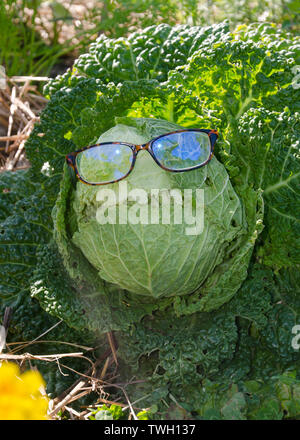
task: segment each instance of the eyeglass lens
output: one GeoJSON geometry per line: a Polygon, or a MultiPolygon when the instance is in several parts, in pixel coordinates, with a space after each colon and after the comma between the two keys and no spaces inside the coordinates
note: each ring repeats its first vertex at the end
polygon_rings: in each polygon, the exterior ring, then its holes
{"type": "Polygon", "coordinates": [[[208,160],[211,152],[211,147],[209,137],[205,132],[194,132],[190,131],[188,132],[183,132],[175,133],[161,137],[152,143],[152,150],[159,163],[171,170],[185,170],[200,165],[208,160]]]}
{"type": "Polygon", "coordinates": [[[133,159],[133,152],[129,146],[120,144],[107,144],[93,147],[78,154],[76,158],[76,163],[79,174],[87,183],[108,183],[122,178],[128,173],[131,167],[133,159]]]}

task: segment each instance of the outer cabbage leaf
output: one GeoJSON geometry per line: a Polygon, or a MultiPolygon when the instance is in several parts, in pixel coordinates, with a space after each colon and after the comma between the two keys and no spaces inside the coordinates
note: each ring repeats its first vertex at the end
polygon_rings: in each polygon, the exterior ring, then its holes
{"type": "MultiPolygon", "coordinates": [[[[0,268],[0,317],[4,316],[5,307],[11,307],[11,320],[8,328],[7,343],[15,342],[28,343],[31,354],[50,354],[62,351],[62,346],[64,352],[74,351],[74,347],[67,343],[89,346],[95,342],[95,335],[86,331],[71,330],[64,322],[59,323],[57,317],[52,317],[42,309],[38,301],[30,297],[30,288],[31,278],[38,263],[37,256],[43,244],[47,243],[52,235],[51,228],[51,212],[54,200],[52,189],[46,176],[41,175],[39,184],[33,183],[30,171],[18,171],[0,173],[0,268]],[[38,339],[43,339],[44,343],[39,343],[38,339]]],[[[66,376],[53,364],[32,361],[42,373],[47,384],[47,393],[54,396],[60,393],[76,379],[76,375],[69,372],[66,376]]],[[[87,368],[86,362],[81,360],[77,362],[65,360],[65,364],[80,369],[87,368]]]]}
{"type": "Polygon", "coordinates": [[[291,267],[300,263],[300,221],[299,198],[300,169],[299,156],[300,122],[299,113],[291,114],[287,108],[283,113],[271,112],[264,109],[250,109],[239,121],[238,135],[239,143],[233,142],[232,154],[234,159],[236,150],[239,155],[243,155],[243,159],[246,165],[242,168],[242,173],[235,179],[264,189],[263,195],[265,203],[265,215],[264,220],[267,232],[264,237],[263,247],[257,252],[263,259],[264,263],[273,266],[274,268],[291,267]]]}
{"type": "Polygon", "coordinates": [[[185,25],[171,26],[167,24],[154,25],[140,31],[132,33],[128,38],[111,39],[102,34],[95,42],[91,44],[89,53],[81,55],[76,62],[72,70],[68,70],[64,75],[59,76],[52,80],[45,86],[44,93],[52,95],[59,89],[69,85],[74,76],[81,76],[100,79],[105,83],[119,84],[125,81],[136,81],[142,79],[155,79],[161,82],[166,80],[169,72],[178,66],[186,64],[189,57],[201,44],[206,39],[212,44],[218,41],[223,33],[229,32],[229,25],[227,21],[216,25],[204,27],[193,27],[185,25]]]}
{"type": "Polygon", "coordinates": [[[0,262],[1,266],[0,277],[0,287],[1,297],[9,297],[16,294],[24,290],[28,290],[28,282],[36,263],[36,252],[38,247],[42,242],[47,243],[52,234],[51,227],[51,211],[54,200],[51,189],[48,185],[48,180],[41,175],[41,180],[39,184],[32,182],[30,172],[19,171],[15,173],[1,173],[0,178],[0,194],[1,216],[3,215],[0,225],[0,262]]]}

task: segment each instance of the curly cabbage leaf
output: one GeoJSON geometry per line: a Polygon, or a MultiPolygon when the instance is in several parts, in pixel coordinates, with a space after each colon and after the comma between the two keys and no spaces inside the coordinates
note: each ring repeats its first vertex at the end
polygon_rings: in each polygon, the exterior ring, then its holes
{"type": "Polygon", "coordinates": [[[124,377],[128,378],[136,374],[145,381],[138,385],[128,387],[132,397],[144,396],[144,405],[156,404],[162,412],[166,401],[176,402],[177,408],[185,409],[190,415],[202,419],[263,419],[299,417],[299,372],[297,368],[300,356],[291,345],[293,335],[291,329],[299,320],[300,314],[299,291],[299,275],[285,270],[276,276],[269,268],[257,264],[251,267],[250,276],[233,299],[216,311],[208,313],[196,313],[190,317],[176,319],[165,313],[160,316],[160,321],[146,318],[139,324],[132,327],[131,332],[116,334],[119,344],[119,354],[124,363],[123,370],[124,377]]]}

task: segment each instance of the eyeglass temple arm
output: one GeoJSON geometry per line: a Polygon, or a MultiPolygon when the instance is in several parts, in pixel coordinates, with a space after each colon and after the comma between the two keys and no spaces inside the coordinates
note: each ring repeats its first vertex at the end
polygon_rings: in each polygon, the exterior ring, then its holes
{"type": "Polygon", "coordinates": [[[209,130],[208,135],[209,136],[212,148],[213,149],[216,142],[219,136],[219,134],[217,130],[209,130]]]}
{"type": "Polygon", "coordinates": [[[66,160],[68,171],[73,187],[74,188],[76,188],[77,178],[76,180],[75,167],[75,158],[72,154],[66,156],[66,160]]]}

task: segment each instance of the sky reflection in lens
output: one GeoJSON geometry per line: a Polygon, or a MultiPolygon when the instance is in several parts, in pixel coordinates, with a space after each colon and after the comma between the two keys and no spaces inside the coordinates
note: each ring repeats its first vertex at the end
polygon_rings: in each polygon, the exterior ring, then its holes
{"type": "Polygon", "coordinates": [[[77,156],[76,160],[79,173],[84,180],[90,183],[103,183],[117,180],[125,176],[130,170],[133,158],[133,154],[131,148],[125,145],[115,144],[109,144],[91,148],[82,152],[77,156]]]}
{"type": "Polygon", "coordinates": [[[174,133],[160,138],[152,143],[152,150],[155,156],[160,163],[167,168],[178,170],[193,167],[202,164],[208,160],[210,153],[210,143],[208,135],[202,132],[183,132],[179,133],[174,133]]]}

